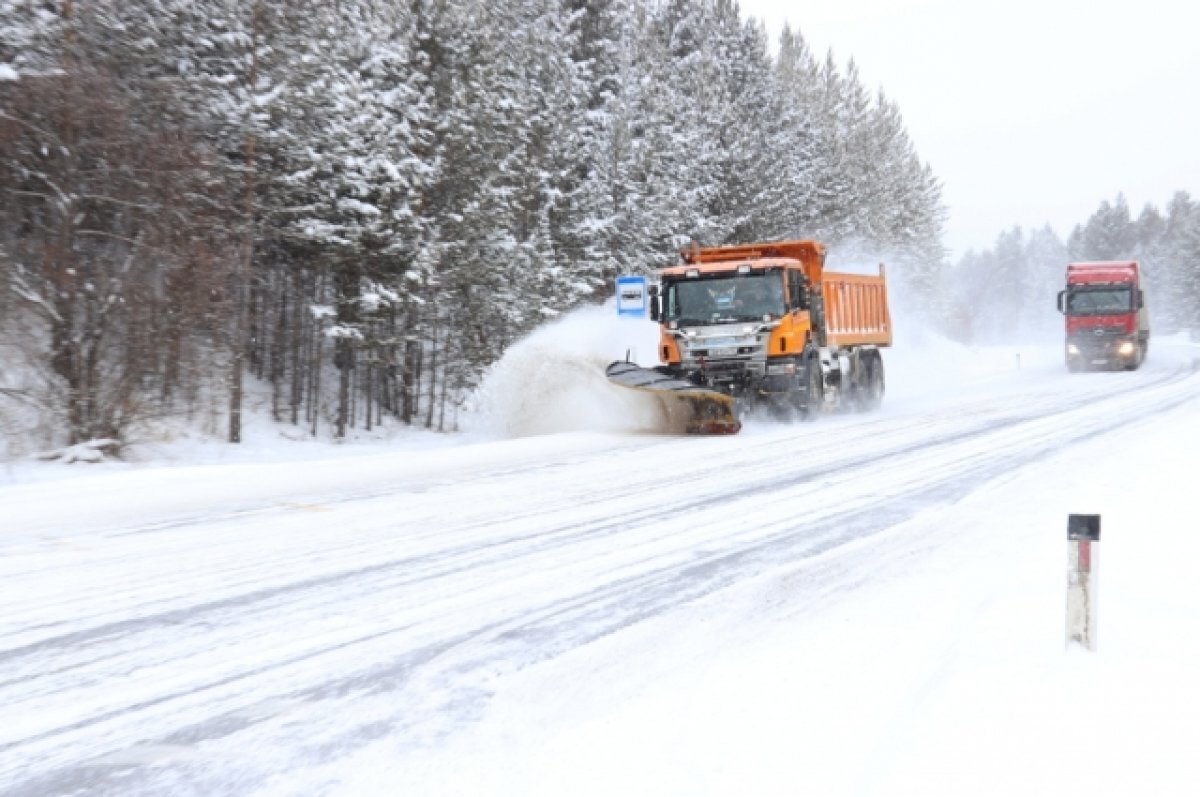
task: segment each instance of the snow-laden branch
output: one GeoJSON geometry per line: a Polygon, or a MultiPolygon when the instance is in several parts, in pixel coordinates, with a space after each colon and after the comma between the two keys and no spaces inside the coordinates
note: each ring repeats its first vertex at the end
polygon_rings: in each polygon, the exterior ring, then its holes
{"type": "Polygon", "coordinates": [[[79,198],[100,203],[151,211],[161,210],[161,206],[145,203],[119,199],[110,196],[91,194],[81,194],[79,198]]]}
{"type": "MultiPolygon", "coordinates": [[[[27,176],[32,177],[39,180],[45,184],[53,191],[59,202],[65,208],[70,207],[71,197],[65,192],[47,175],[41,172],[27,171],[27,176]]],[[[47,195],[36,192],[32,192],[15,189],[9,189],[10,193],[41,198],[50,201],[51,197],[47,195]]]]}
{"type": "Polygon", "coordinates": [[[360,329],[350,326],[338,324],[327,329],[324,334],[329,338],[334,339],[341,339],[361,341],[366,340],[360,329]]]}
{"type": "Polygon", "coordinates": [[[0,119],[4,119],[15,123],[20,126],[32,131],[53,141],[57,146],[62,146],[60,138],[50,131],[25,120],[0,111],[0,119]]]}
{"type": "Polygon", "coordinates": [[[106,231],[91,229],[84,229],[76,232],[76,235],[80,237],[93,237],[100,238],[122,242],[134,247],[145,249],[152,251],[167,253],[166,251],[159,248],[131,238],[106,231]]]}
{"type": "Polygon", "coordinates": [[[56,323],[61,324],[65,321],[62,317],[48,300],[29,286],[18,274],[13,274],[10,283],[15,294],[40,310],[49,318],[56,323]]]}

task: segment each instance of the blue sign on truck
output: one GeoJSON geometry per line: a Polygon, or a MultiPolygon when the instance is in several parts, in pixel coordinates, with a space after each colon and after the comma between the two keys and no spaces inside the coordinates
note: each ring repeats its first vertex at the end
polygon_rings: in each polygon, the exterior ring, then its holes
{"type": "Polygon", "coordinates": [[[645,318],[647,314],[647,278],[643,276],[619,276],[616,282],[617,304],[619,316],[625,316],[645,318]]]}

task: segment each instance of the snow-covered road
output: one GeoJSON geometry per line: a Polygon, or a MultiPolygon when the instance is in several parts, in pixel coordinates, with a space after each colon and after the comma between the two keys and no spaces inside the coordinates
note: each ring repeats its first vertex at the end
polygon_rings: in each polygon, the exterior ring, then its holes
{"type": "Polygon", "coordinates": [[[383,740],[403,768],[477,723],[504,679],[650,621],[688,623],[693,608],[776,573],[812,563],[789,597],[760,606],[763,621],[848,589],[903,557],[918,556],[932,542],[889,532],[924,512],[960,501],[981,487],[1084,443],[1174,412],[1200,396],[1200,376],[1180,358],[1160,358],[1136,373],[1067,375],[1054,363],[967,384],[950,395],[893,398],[877,414],[828,416],[813,424],[752,424],[732,438],[672,438],[632,433],[574,433],[315,462],[141,470],[80,479],[0,487],[6,517],[0,541],[0,790],[7,795],[338,793],[338,763],[383,740]]]}

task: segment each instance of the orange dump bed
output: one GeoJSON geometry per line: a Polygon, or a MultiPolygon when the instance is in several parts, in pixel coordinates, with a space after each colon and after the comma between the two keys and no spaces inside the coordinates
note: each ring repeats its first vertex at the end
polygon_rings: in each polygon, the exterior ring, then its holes
{"type": "Polygon", "coordinates": [[[892,331],[887,301],[886,282],[881,270],[879,276],[824,272],[822,282],[826,320],[826,338],[829,345],[848,346],[872,344],[882,346],[890,346],[892,342],[892,331]]]}

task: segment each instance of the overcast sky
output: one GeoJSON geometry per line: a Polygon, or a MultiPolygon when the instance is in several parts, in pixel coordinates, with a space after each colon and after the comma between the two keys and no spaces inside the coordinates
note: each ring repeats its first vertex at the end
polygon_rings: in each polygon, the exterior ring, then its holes
{"type": "Polygon", "coordinates": [[[841,0],[825,3],[778,0],[739,0],[744,14],[765,21],[774,41],[785,20],[799,30],[821,59],[831,47],[840,65],[853,57],[868,90],[883,89],[899,106],[918,152],[942,180],[949,216],[946,242],[956,258],[967,249],[990,247],[1000,232],[1017,224],[1027,229],[1049,224],[1064,238],[1106,201],[1123,192],[1135,217],[1147,202],[1163,208],[1177,189],[1200,199],[1200,6],[1190,0],[1090,0],[841,0]]]}

